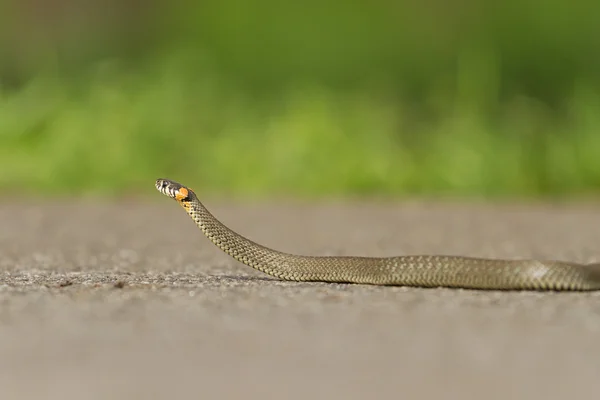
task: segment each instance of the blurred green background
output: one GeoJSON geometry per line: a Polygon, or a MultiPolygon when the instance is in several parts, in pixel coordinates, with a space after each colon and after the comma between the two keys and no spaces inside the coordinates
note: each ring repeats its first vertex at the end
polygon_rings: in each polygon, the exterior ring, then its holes
{"type": "Polygon", "coordinates": [[[155,177],[170,177],[205,193],[257,196],[529,196],[594,196],[600,188],[600,2],[543,0],[470,1],[326,1],[226,0],[207,2],[145,0],[8,0],[0,4],[0,195],[20,191],[49,195],[126,195],[152,192],[155,177]]]}

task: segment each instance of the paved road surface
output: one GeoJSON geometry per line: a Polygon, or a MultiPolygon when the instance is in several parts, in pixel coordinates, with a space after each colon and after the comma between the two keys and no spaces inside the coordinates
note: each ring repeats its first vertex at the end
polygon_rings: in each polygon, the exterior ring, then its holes
{"type": "MultiPolygon", "coordinates": [[[[0,398],[5,399],[228,399],[358,399],[385,398],[456,399],[529,399],[598,398],[600,394],[600,293],[527,293],[381,287],[279,282],[229,259],[205,239],[175,203],[162,198],[157,202],[108,204],[86,203],[0,204],[0,398]]],[[[228,204],[206,201],[211,210],[227,224],[254,239],[277,248],[300,253],[331,254],[394,255],[409,253],[439,253],[502,257],[547,257],[588,262],[600,260],[600,207],[443,205],[358,203],[348,204],[228,204]]]]}

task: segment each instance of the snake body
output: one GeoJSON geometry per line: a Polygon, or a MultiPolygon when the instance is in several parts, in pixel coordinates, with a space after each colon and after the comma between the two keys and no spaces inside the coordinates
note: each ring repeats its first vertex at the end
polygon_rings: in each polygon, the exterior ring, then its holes
{"type": "Polygon", "coordinates": [[[365,284],[498,290],[574,290],[579,291],[600,289],[600,264],[581,264],[557,261],[531,260],[510,260],[438,255],[412,255],[392,257],[324,256],[309,256],[290,254],[271,249],[246,238],[227,227],[211,214],[192,190],[172,180],[157,179],[155,186],[163,194],[176,200],[213,244],[241,263],[283,280],[365,284]]]}

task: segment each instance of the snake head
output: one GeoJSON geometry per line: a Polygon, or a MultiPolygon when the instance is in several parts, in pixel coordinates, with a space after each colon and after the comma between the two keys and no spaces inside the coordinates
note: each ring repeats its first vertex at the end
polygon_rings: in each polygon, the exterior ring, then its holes
{"type": "Polygon", "coordinates": [[[180,184],[174,181],[167,179],[157,179],[155,185],[155,186],[159,192],[169,197],[179,201],[185,201],[189,199],[191,195],[192,191],[180,184]]]}

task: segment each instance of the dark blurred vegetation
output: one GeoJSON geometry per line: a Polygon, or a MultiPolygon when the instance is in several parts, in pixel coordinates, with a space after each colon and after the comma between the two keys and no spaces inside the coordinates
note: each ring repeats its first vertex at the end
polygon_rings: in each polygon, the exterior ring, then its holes
{"type": "Polygon", "coordinates": [[[585,195],[600,192],[600,2],[579,0],[469,1],[325,1],[225,0],[209,2],[143,0],[13,0],[0,4],[0,190],[45,193],[113,194],[152,191],[155,177],[169,177],[211,193],[322,195],[475,195],[490,196],[585,195]]]}

